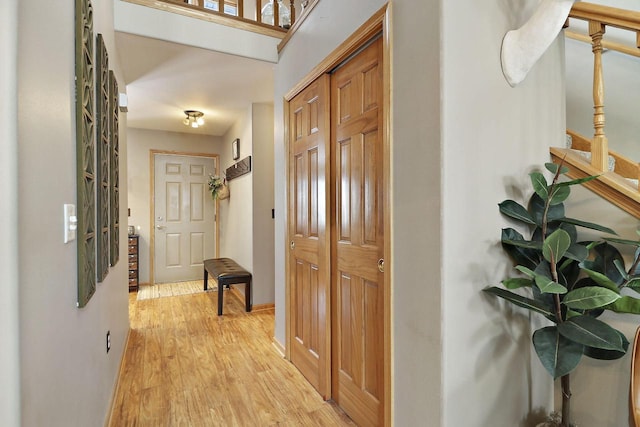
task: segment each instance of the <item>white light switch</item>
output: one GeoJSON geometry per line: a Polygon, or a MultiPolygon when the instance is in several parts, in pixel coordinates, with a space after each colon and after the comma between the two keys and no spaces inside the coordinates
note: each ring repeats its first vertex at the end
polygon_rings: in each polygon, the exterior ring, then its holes
{"type": "Polygon", "coordinates": [[[76,206],[72,204],[64,204],[64,243],[67,243],[71,241],[76,239],[77,222],[76,210],[76,206]]]}

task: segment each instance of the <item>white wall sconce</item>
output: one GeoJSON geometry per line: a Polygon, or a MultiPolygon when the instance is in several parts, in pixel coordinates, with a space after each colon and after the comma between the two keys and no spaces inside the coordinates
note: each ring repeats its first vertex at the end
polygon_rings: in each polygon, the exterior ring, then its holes
{"type": "Polygon", "coordinates": [[[519,29],[510,31],[506,34],[503,40],[501,54],[502,69],[506,80],[513,87],[523,81],[532,67],[545,52],[558,35],[567,19],[574,2],[580,0],[542,0],[533,16],[519,29]]]}

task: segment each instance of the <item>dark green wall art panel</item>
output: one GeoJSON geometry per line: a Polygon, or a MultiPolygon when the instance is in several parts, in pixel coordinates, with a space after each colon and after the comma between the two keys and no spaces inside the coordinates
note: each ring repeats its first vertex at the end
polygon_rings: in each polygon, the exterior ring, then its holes
{"type": "Polygon", "coordinates": [[[110,132],[109,120],[111,113],[110,106],[110,93],[108,55],[102,34],[98,34],[96,40],[96,109],[97,125],[96,156],[97,174],[96,178],[97,188],[97,233],[96,237],[97,251],[97,281],[102,283],[108,274],[110,262],[110,255],[109,236],[110,232],[109,213],[109,198],[110,132]]]}
{"type": "Polygon", "coordinates": [[[75,45],[76,105],[77,207],[77,215],[78,219],[77,234],[78,307],[84,307],[96,291],[96,277],[95,266],[96,248],[95,197],[96,192],[95,171],[95,125],[94,102],[94,60],[93,37],[93,10],[89,0],[76,0],[75,6],[76,36],[75,45]]]}
{"type": "Polygon", "coordinates": [[[110,106],[111,110],[109,126],[110,124],[110,216],[111,220],[110,225],[110,261],[112,266],[116,265],[119,259],[119,234],[120,228],[119,217],[120,213],[119,204],[119,101],[118,83],[112,70],[109,72],[110,90],[110,106]]]}

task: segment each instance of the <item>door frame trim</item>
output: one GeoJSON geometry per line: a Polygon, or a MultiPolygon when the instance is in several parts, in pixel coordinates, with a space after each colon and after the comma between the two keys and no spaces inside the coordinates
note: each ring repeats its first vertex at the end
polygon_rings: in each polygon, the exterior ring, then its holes
{"type": "MultiPolygon", "coordinates": [[[[384,253],[385,265],[384,280],[386,285],[384,295],[383,331],[385,344],[384,351],[383,406],[385,427],[392,425],[392,350],[393,346],[392,335],[392,284],[391,280],[393,267],[391,255],[392,229],[391,192],[391,157],[392,113],[391,92],[392,70],[392,31],[391,22],[392,8],[390,3],[386,3],[363,24],[295,85],[283,98],[285,159],[287,159],[287,166],[285,170],[285,182],[289,183],[290,177],[288,163],[291,141],[289,130],[290,101],[321,75],[329,72],[357,51],[378,33],[382,33],[383,55],[383,106],[383,198],[385,245],[384,253]]],[[[285,212],[286,235],[284,252],[286,269],[285,280],[285,359],[291,360],[292,321],[291,310],[292,305],[289,272],[290,257],[287,245],[290,240],[288,208],[285,212]]],[[[285,206],[289,206],[288,198],[285,206]]]]}
{"type": "MultiPolygon", "coordinates": [[[[150,170],[150,192],[149,197],[150,225],[149,264],[149,281],[151,285],[155,285],[155,155],[170,155],[190,157],[202,157],[213,158],[215,163],[216,171],[218,170],[220,163],[219,155],[211,153],[196,153],[167,150],[149,149],[150,170]]],[[[216,217],[215,226],[215,249],[216,255],[219,254],[219,221],[216,217]]],[[[219,214],[219,199],[214,199],[216,216],[219,214]]]]}

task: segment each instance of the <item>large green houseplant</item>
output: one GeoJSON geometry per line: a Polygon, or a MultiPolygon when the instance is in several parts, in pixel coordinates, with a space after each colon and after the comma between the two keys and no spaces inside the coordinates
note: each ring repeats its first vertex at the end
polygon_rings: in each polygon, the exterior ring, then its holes
{"type": "Polygon", "coordinates": [[[583,356],[605,360],[618,359],[626,353],[629,343],[623,334],[597,318],[607,309],[614,312],[640,314],[640,299],[631,296],[629,291],[640,292],[640,242],[610,237],[597,241],[579,241],[577,227],[586,228],[613,235],[617,234],[607,227],[566,217],[563,203],[570,196],[570,187],[597,178],[591,177],[561,182],[560,176],[568,171],[566,167],[551,163],[544,165],[554,175],[550,184],[541,172],[530,173],[534,192],[526,208],[511,199],[499,204],[500,212],[529,229],[531,236],[527,239],[513,228],[502,229],[502,247],[516,264],[515,268],[520,274],[502,281],[503,287],[489,286],[484,291],[543,316],[553,323],[534,331],[532,338],[534,348],[542,364],[555,380],[560,378],[562,393],[562,419],[560,426],[567,427],[571,426],[570,411],[570,374],[578,365],[583,356]],[[626,268],[621,253],[611,243],[635,246],[635,255],[630,268],[626,268]]]}

